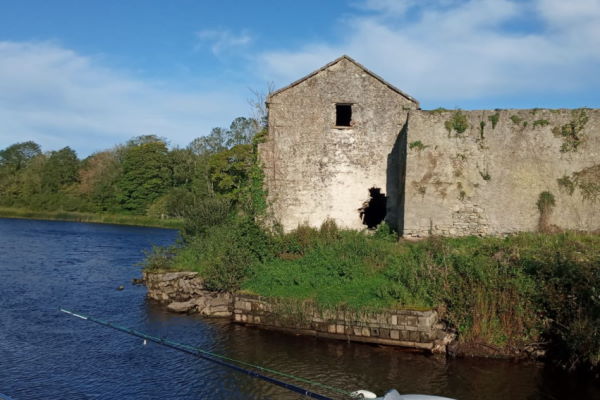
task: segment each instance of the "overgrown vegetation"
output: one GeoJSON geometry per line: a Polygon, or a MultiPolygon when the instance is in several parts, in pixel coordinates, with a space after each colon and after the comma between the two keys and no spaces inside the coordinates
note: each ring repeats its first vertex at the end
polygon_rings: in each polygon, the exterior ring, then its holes
{"type": "Polygon", "coordinates": [[[582,170],[573,174],[573,180],[575,184],[580,190],[584,199],[594,202],[600,199],[600,163],[591,167],[582,170]]]}
{"type": "Polygon", "coordinates": [[[430,146],[426,145],[425,145],[419,140],[417,141],[411,142],[409,145],[409,149],[416,149],[417,151],[421,151],[430,146]]]}
{"type": "Polygon", "coordinates": [[[575,191],[575,189],[579,189],[584,200],[589,201],[593,203],[600,199],[600,164],[598,164],[574,173],[570,176],[565,175],[557,180],[559,187],[571,196],[575,191]]]}
{"type": "Polygon", "coordinates": [[[519,125],[523,122],[523,118],[517,115],[511,115],[510,119],[515,125],[519,125]]]}
{"type": "Polygon", "coordinates": [[[538,227],[541,232],[546,232],[550,230],[549,220],[555,206],[555,198],[553,194],[548,191],[544,191],[540,193],[540,194],[536,204],[539,212],[539,218],[538,227]]]}
{"type": "Polygon", "coordinates": [[[499,120],[500,115],[497,111],[495,114],[488,116],[488,120],[492,123],[492,129],[496,129],[495,128],[499,120]]]}
{"type": "Polygon", "coordinates": [[[560,189],[563,190],[570,195],[574,194],[575,188],[575,184],[571,179],[569,176],[565,175],[562,177],[557,179],[557,183],[558,183],[560,189]]]}
{"type": "MultiPolygon", "coordinates": [[[[186,220],[181,242],[175,247],[156,250],[147,257],[147,268],[198,271],[204,278],[208,288],[218,291],[241,291],[277,298],[283,312],[301,316],[305,304],[322,309],[368,310],[395,307],[438,310],[451,327],[457,329],[461,342],[488,346],[508,355],[522,352],[535,342],[544,347],[553,360],[568,368],[579,367],[600,368],[600,300],[596,292],[600,284],[600,235],[570,233],[525,233],[504,238],[432,238],[417,242],[399,241],[397,234],[386,224],[381,224],[373,234],[339,229],[333,221],[326,221],[319,229],[303,226],[285,234],[277,225],[266,228],[260,223],[266,213],[261,169],[256,160],[256,141],[252,144],[213,160],[203,181],[211,195],[197,198],[185,214],[186,220]]],[[[551,192],[542,192],[538,200],[541,225],[548,226],[555,199],[551,192]]],[[[466,193],[459,182],[460,198],[466,198],[466,193]]]]}
{"type": "Polygon", "coordinates": [[[469,124],[466,115],[460,110],[456,110],[452,115],[452,116],[449,120],[445,121],[445,127],[450,135],[453,130],[458,134],[462,134],[469,128],[469,124]]]}
{"type": "MultiPolygon", "coordinates": [[[[397,235],[384,223],[373,235],[339,229],[329,220],[319,229],[302,226],[289,233],[262,230],[252,220],[238,216],[206,229],[200,236],[187,238],[187,246],[176,249],[173,255],[158,254],[158,266],[163,269],[165,257],[172,268],[199,271],[205,278],[209,287],[216,290],[238,290],[281,299],[286,304],[297,304],[297,314],[306,302],[324,309],[342,308],[360,310],[400,307],[423,309],[437,308],[459,333],[461,342],[491,346],[506,354],[521,351],[532,343],[542,343],[556,361],[568,367],[579,365],[592,368],[600,366],[600,337],[596,334],[600,321],[600,302],[596,293],[600,278],[600,236],[571,233],[549,234],[521,234],[505,238],[433,238],[417,242],[398,241],[397,235]]],[[[540,211],[552,206],[552,197],[540,195],[540,211]]]]}
{"type": "Polygon", "coordinates": [[[534,128],[540,126],[538,127],[543,127],[549,125],[549,121],[545,119],[537,119],[539,120],[535,120],[532,125],[533,125],[534,128]]]}
{"type": "Polygon", "coordinates": [[[431,110],[430,112],[434,114],[440,114],[449,111],[448,109],[442,107],[438,107],[438,108],[431,110]]]}
{"type": "Polygon", "coordinates": [[[587,115],[586,109],[577,109],[572,111],[572,117],[569,122],[561,126],[557,126],[552,129],[553,134],[557,137],[561,137],[563,140],[560,150],[563,153],[576,151],[579,146],[584,140],[583,130],[589,118],[587,115]]]}

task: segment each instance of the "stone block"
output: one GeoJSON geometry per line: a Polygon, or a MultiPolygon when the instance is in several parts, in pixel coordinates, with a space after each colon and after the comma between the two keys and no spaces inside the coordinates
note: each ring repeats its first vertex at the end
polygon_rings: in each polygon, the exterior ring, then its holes
{"type": "Polygon", "coordinates": [[[211,312],[215,313],[218,312],[229,312],[229,308],[228,305],[220,305],[216,306],[211,306],[211,312]]]}
{"type": "Polygon", "coordinates": [[[398,325],[398,316],[396,315],[392,315],[391,318],[391,325],[398,325]]]}
{"type": "Polygon", "coordinates": [[[367,337],[371,336],[370,331],[370,329],[366,327],[363,327],[361,330],[361,336],[363,336],[367,337]]]}
{"type": "Polygon", "coordinates": [[[400,338],[400,331],[396,330],[391,330],[390,333],[390,338],[394,340],[399,340],[400,338]]]}
{"type": "Polygon", "coordinates": [[[211,314],[211,316],[216,317],[229,317],[231,316],[231,312],[227,311],[223,312],[215,312],[211,314]]]}
{"type": "Polygon", "coordinates": [[[406,316],[406,325],[416,327],[418,324],[418,320],[416,316],[410,315],[411,316],[406,316]]]}
{"type": "Polygon", "coordinates": [[[193,300],[189,300],[191,301],[183,302],[172,302],[168,304],[167,309],[172,312],[181,313],[186,313],[192,311],[196,305],[193,300]]]}
{"type": "Polygon", "coordinates": [[[400,336],[400,340],[406,341],[410,340],[410,331],[402,330],[400,332],[399,330],[400,336]]]}
{"type": "Polygon", "coordinates": [[[234,303],[234,308],[237,310],[241,310],[245,309],[245,306],[243,301],[236,300],[234,303]]]}
{"type": "Polygon", "coordinates": [[[329,324],[327,330],[328,333],[336,333],[336,325],[334,324],[329,324]]]}
{"type": "Polygon", "coordinates": [[[435,334],[433,331],[427,331],[423,332],[420,332],[420,342],[429,342],[434,340],[436,335],[435,334]]]}
{"type": "Polygon", "coordinates": [[[338,324],[337,326],[336,324],[336,328],[335,332],[339,334],[344,334],[345,332],[345,326],[340,324],[338,324]]]}
{"type": "Polygon", "coordinates": [[[409,340],[412,341],[416,342],[419,341],[420,337],[420,332],[416,331],[410,331],[409,334],[409,340]]]}

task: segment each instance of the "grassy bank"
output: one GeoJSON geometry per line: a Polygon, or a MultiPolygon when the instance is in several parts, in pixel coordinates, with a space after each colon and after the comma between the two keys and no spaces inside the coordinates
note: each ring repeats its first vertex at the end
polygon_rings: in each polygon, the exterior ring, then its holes
{"type": "Polygon", "coordinates": [[[15,218],[28,219],[51,220],[97,223],[125,225],[178,229],[183,226],[182,220],[176,219],[159,219],[143,216],[128,215],[108,214],[101,214],[74,212],[56,211],[38,211],[19,208],[12,208],[0,207],[0,218],[15,218]]]}
{"type": "Polygon", "coordinates": [[[597,369],[600,363],[600,235],[574,233],[546,234],[525,233],[505,238],[433,238],[417,242],[400,241],[383,226],[375,235],[337,229],[334,224],[325,224],[320,230],[302,227],[288,234],[265,233],[250,221],[237,221],[211,227],[199,236],[188,238],[184,247],[160,250],[148,259],[148,267],[199,271],[205,278],[207,286],[215,290],[238,290],[302,302],[308,300],[324,308],[342,306],[355,309],[400,307],[438,309],[448,323],[458,331],[461,343],[496,349],[498,354],[517,354],[533,344],[541,345],[553,359],[570,368],[580,365],[597,369]]]}

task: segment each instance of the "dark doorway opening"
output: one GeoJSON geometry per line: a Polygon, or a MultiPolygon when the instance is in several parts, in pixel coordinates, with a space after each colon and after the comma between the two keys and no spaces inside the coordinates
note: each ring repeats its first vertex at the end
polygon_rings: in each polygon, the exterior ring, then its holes
{"type": "Polygon", "coordinates": [[[387,197],[382,193],[380,188],[374,187],[369,189],[370,199],[364,202],[362,207],[359,210],[360,217],[363,222],[369,229],[373,229],[383,221],[386,215],[387,197]]]}
{"type": "Polygon", "coordinates": [[[350,104],[336,104],[336,126],[344,126],[348,127],[351,126],[352,113],[352,109],[350,104]]]}

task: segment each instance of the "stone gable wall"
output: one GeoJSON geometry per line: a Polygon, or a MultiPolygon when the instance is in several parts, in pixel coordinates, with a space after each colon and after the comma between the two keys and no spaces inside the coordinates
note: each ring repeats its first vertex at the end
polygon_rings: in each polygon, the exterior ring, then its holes
{"type": "Polygon", "coordinates": [[[348,60],[344,59],[298,84],[271,97],[269,103],[269,134],[266,142],[259,146],[260,158],[265,173],[269,207],[273,216],[287,232],[304,223],[317,227],[326,219],[333,219],[342,227],[354,229],[364,229],[358,210],[369,197],[368,188],[379,187],[388,197],[388,218],[392,223],[397,220],[398,200],[398,171],[387,166],[396,162],[396,142],[405,123],[408,111],[417,107],[415,103],[391,89],[358,66],[348,60]],[[335,103],[352,103],[352,126],[347,128],[335,128],[335,103]]]}

